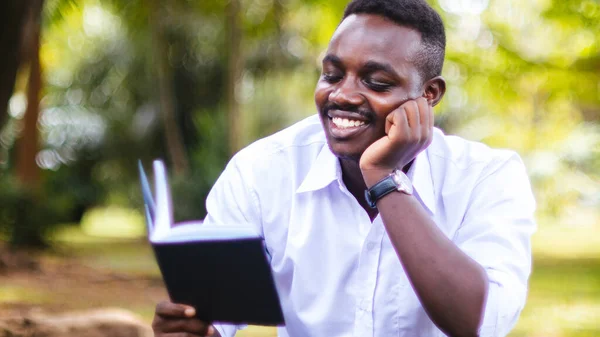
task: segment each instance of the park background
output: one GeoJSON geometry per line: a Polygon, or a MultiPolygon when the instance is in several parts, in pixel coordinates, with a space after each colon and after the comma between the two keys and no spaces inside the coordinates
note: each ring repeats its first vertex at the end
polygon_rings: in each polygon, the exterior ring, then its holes
{"type": "MultiPolygon", "coordinates": [[[[152,158],[164,158],[169,166],[178,220],[204,217],[204,197],[233,153],[248,144],[314,113],[313,92],[320,70],[320,60],[347,2],[340,0],[168,0],[4,0],[0,6],[0,172],[0,315],[25,315],[32,311],[62,312],[103,307],[118,307],[131,310],[150,323],[155,303],[166,297],[145,233],[136,165],[139,158],[149,169],[152,158]]],[[[600,53],[600,3],[596,0],[429,0],[442,15],[447,28],[447,56],[443,73],[449,87],[442,104],[436,108],[436,125],[448,132],[495,147],[516,149],[526,163],[538,204],[538,231],[534,237],[534,266],[527,305],[512,336],[600,336],[600,53]]],[[[274,329],[251,327],[240,336],[274,336],[274,329]]]]}

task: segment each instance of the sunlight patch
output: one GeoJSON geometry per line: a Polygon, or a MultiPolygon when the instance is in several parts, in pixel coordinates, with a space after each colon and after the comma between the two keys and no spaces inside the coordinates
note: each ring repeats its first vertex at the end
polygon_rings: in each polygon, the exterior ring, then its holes
{"type": "Polygon", "coordinates": [[[123,238],[138,238],[146,235],[144,218],[138,211],[130,209],[114,206],[93,209],[87,212],[82,219],[81,226],[83,232],[88,235],[93,236],[123,238]]]}

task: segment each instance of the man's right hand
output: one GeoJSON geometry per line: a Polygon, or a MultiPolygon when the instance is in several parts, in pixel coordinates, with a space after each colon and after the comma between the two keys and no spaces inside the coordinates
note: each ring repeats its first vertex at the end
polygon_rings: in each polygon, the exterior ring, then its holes
{"type": "Polygon", "coordinates": [[[195,309],[190,306],[163,301],[159,303],[156,307],[154,319],[152,325],[155,337],[203,337],[207,336],[216,337],[220,337],[220,335],[214,327],[208,323],[195,318],[195,309]]]}

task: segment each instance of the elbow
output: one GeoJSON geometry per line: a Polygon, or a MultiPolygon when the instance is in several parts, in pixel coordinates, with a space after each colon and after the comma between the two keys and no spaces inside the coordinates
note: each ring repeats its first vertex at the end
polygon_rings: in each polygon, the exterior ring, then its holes
{"type": "Polygon", "coordinates": [[[474,329],[476,330],[468,330],[462,331],[456,334],[450,334],[450,336],[457,337],[479,337],[479,329],[474,329]]]}
{"type": "Polygon", "coordinates": [[[448,331],[446,332],[448,336],[457,337],[478,337],[480,334],[480,328],[483,323],[489,288],[488,278],[484,271],[480,276],[476,286],[472,287],[473,296],[469,305],[468,306],[468,311],[463,312],[464,316],[454,322],[458,324],[453,324],[453,331],[448,331]]]}
{"type": "Polygon", "coordinates": [[[465,327],[461,327],[463,328],[458,328],[453,331],[444,331],[445,334],[450,337],[479,337],[480,335],[478,326],[477,328],[465,327]]]}
{"type": "Polygon", "coordinates": [[[453,327],[449,329],[441,329],[447,336],[454,337],[480,337],[480,328],[482,320],[478,320],[472,323],[465,322],[462,324],[458,324],[453,327]]]}

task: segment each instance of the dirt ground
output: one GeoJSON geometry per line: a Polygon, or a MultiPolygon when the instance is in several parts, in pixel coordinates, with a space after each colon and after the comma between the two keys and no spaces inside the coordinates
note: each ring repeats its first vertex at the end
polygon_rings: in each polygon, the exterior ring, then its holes
{"type": "MultiPolygon", "coordinates": [[[[61,245],[49,252],[40,253],[24,252],[12,253],[0,247],[0,337],[62,337],[67,335],[47,332],[36,325],[36,317],[50,315],[68,315],[102,309],[126,310],[134,315],[146,328],[150,326],[156,303],[168,298],[151,251],[147,243],[140,241],[129,241],[113,242],[109,240],[101,242],[61,245]]],[[[140,333],[135,334],[126,327],[117,332],[103,333],[97,329],[94,333],[77,332],[76,337],[122,336],[126,337],[146,336],[140,333]]],[[[237,334],[241,337],[272,337],[276,335],[275,329],[263,327],[251,327],[237,334]]]]}
{"type": "Polygon", "coordinates": [[[145,321],[149,322],[153,306],[167,296],[160,278],[157,274],[133,273],[90,266],[90,256],[55,251],[51,253],[11,252],[4,249],[0,251],[0,318],[19,317],[41,313],[60,313],[88,309],[115,307],[129,310],[141,316],[145,321]]]}

